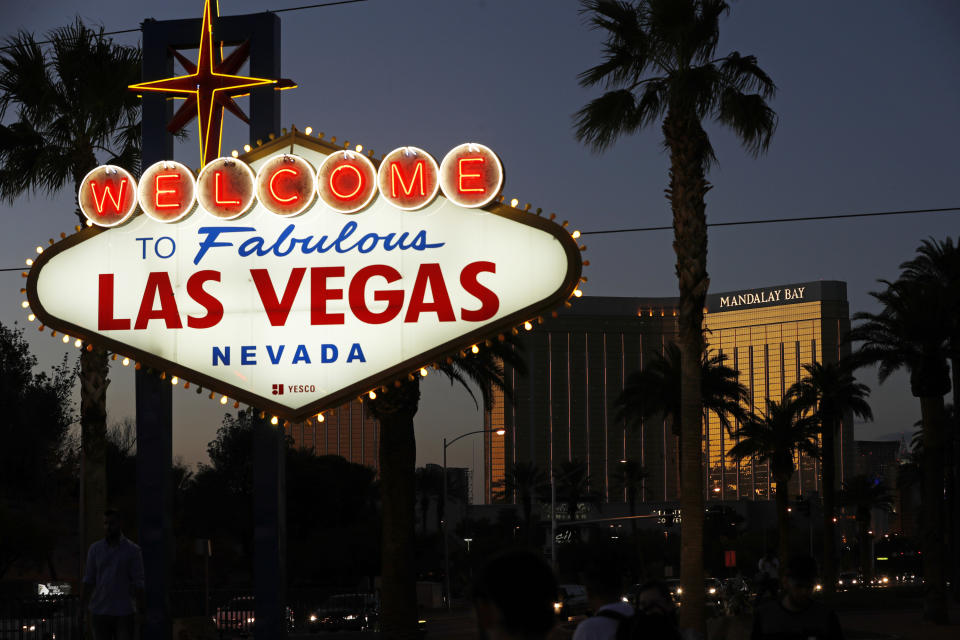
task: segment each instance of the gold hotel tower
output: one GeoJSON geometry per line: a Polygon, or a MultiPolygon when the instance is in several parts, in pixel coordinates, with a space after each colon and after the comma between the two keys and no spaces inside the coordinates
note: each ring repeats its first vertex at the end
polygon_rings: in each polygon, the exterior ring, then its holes
{"type": "MultiPolygon", "coordinates": [[[[639,460],[649,472],[642,500],[653,502],[678,500],[678,465],[676,440],[663,418],[646,421],[635,431],[615,419],[612,408],[628,373],[640,369],[677,337],[676,298],[585,297],[524,336],[527,374],[508,369],[506,373],[514,388],[514,402],[506,402],[500,393],[485,420],[487,429],[507,428],[506,437],[485,436],[485,500],[495,501],[508,464],[530,460],[543,470],[557,467],[563,460],[578,459],[587,463],[593,487],[609,502],[624,502],[624,491],[615,485],[616,466],[624,459],[639,460]]],[[[750,392],[751,409],[762,411],[768,398],[777,400],[803,373],[803,365],[815,362],[834,362],[850,350],[843,340],[850,326],[845,282],[819,281],[709,294],[704,321],[709,352],[722,352],[750,392]]],[[[721,425],[716,415],[705,419],[703,446],[705,493],[711,500],[771,500],[771,473],[766,463],[746,461],[739,464],[724,455],[735,442],[721,425]]],[[[790,488],[793,495],[820,492],[819,461],[801,456],[790,488]]],[[[842,425],[836,453],[838,484],[853,467],[853,425],[850,416],[842,425]]]]}

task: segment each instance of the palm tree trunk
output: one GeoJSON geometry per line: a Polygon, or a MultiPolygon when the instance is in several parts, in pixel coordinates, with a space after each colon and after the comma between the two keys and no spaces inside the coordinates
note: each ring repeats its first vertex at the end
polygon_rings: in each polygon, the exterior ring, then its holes
{"type": "MultiPolygon", "coordinates": [[[[951,365],[953,392],[953,422],[949,427],[950,438],[949,443],[951,454],[951,464],[949,469],[950,485],[949,494],[952,498],[948,512],[951,523],[951,534],[948,539],[951,543],[949,550],[951,555],[950,566],[950,572],[953,598],[955,602],[960,602],[960,357],[953,357],[951,361],[951,365]]],[[[956,340],[956,344],[960,349],[960,340],[956,340]]]]}
{"type": "MultiPolygon", "coordinates": [[[[81,513],[81,572],[86,559],[86,551],[90,544],[103,537],[103,514],[107,507],[106,454],[107,414],[106,401],[109,367],[106,351],[94,345],[92,350],[83,349],[80,356],[81,442],[81,483],[79,500],[81,513]]],[[[73,168],[74,193],[78,193],[84,176],[98,164],[91,147],[85,154],[84,160],[73,168]]],[[[75,210],[81,225],[87,220],[78,205],[75,210]]]]}
{"type": "Polygon", "coordinates": [[[703,555],[704,493],[701,449],[702,437],[701,358],[704,350],[703,327],[703,311],[709,280],[706,269],[707,251],[707,233],[704,198],[709,186],[705,178],[704,169],[707,152],[706,135],[695,115],[688,112],[678,112],[672,105],[663,124],[665,139],[671,153],[670,185],[668,195],[673,213],[674,245],[679,291],[679,344],[681,351],[681,523],[681,584],[684,591],[684,604],[680,612],[680,627],[705,635],[705,604],[703,555]]]}
{"type": "Polygon", "coordinates": [[[835,592],[837,580],[837,572],[835,552],[835,524],[833,520],[835,513],[835,457],[834,453],[836,426],[835,422],[824,426],[821,434],[822,442],[821,472],[822,478],[821,492],[823,505],[822,523],[823,527],[823,556],[822,560],[824,592],[829,596],[835,592]]]}
{"type": "Polygon", "coordinates": [[[788,516],[789,492],[788,488],[789,482],[789,478],[779,477],[776,480],[776,490],[775,499],[777,514],[778,536],[778,553],[781,569],[785,567],[790,555],[790,544],[789,537],[790,529],[788,516]]]}
{"type": "Polygon", "coordinates": [[[380,395],[371,405],[371,409],[380,422],[380,478],[382,510],[381,565],[381,624],[384,637],[399,640],[418,638],[415,553],[415,471],[416,451],[413,418],[418,408],[419,396],[419,380],[415,379],[380,395]]]}
{"type": "Polygon", "coordinates": [[[943,472],[942,429],[945,416],[943,396],[921,396],[922,429],[924,441],[923,451],[922,498],[921,512],[922,516],[921,546],[923,554],[924,593],[923,619],[938,624],[947,624],[947,617],[945,591],[943,531],[943,472]]]}
{"type": "Polygon", "coordinates": [[[107,353],[95,346],[92,350],[83,349],[80,356],[81,438],[81,494],[83,553],[82,558],[86,558],[86,547],[103,537],[103,514],[107,505],[106,461],[106,393],[109,382],[107,353]]]}

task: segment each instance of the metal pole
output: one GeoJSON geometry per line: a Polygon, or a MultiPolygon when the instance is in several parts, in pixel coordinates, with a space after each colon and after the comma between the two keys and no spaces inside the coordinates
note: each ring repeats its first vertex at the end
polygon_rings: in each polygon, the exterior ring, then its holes
{"type": "Polygon", "coordinates": [[[550,541],[551,557],[551,563],[552,567],[555,572],[557,568],[556,555],[556,551],[555,547],[556,543],[556,491],[555,482],[556,478],[552,469],[550,474],[551,482],[551,537],[550,541]]]}
{"type": "Polygon", "coordinates": [[[450,581],[449,558],[449,548],[447,524],[448,517],[447,506],[447,442],[445,436],[443,439],[443,485],[442,496],[443,506],[442,531],[444,551],[444,570],[447,611],[451,611],[451,592],[450,581]]]}

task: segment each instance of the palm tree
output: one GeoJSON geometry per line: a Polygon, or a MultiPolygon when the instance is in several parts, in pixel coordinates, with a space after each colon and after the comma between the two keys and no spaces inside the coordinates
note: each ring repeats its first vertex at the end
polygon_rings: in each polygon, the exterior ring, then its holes
{"type": "MultiPolygon", "coordinates": [[[[953,394],[953,406],[960,407],[960,240],[955,244],[950,237],[943,241],[938,241],[932,238],[925,240],[917,250],[918,255],[910,261],[901,264],[904,278],[924,281],[941,291],[940,295],[949,303],[948,319],[949,341],[953,394]]],[[[948,490],[948,524],[946,531],[948,540],[957,540],[960,535],[960,411],[954,413],[948,423],[952,428],[945,432],[950,435],[943,444],[946,459],[948,490]]],[[[949,563],[952,584],[960,584],[960,545],[954,544],[947,547],[951,555],[949,563]]],[[[960,601],[960,589],[953,589],[954,599],[960,601]]]]}
{"type": "Polygon", "coordinates": [[[950,307],[954,302],[944,298],[940,289],[921,279],[901,279],[893,283],[881,280],[887,289],[870,294],[883,306],[878,313],[859,312],[853,318],[864,322],[851,330],[849,340],[863,342],[855,357],[861,364],[878,364],[878,381],[883,382],[896,370],[906,368],[909,372],[911,393],[920,400],[923,437],[922,542],[924,580],[926,584],[923,619],[939,624],[945,624],[947,620],[944,568],[944,546],[942,537],[943,469],[943,427],[945,420],[944,396],[950,389],[950,377],[947,363],[950,307]]]}
{"type": "MultiPolygon", "coordinates": [[[[77,193],[84,175],[102,162],[124,166],[138,174],[140,156],[139,99],[126,88],[140,79],[140,49],[116,44],[100,31],[93,31],[77,19],[73,24],[50,31],[46,50],[30,33],[21,32],[7,40],[0,61],[0,119],[12,114],[12,122],[0,125],[0,198],[8,202],[28,193],[43,192],[49,194],[69,186],[77,193]]],[[[90,344],[80,355],[80,371],[83,529],[81,533],[87,544],[102,536],[102,512],[106,505],[106,390],[109,383],[107,353],[90,344]]],[[[75,212],[82,225],[85,219],[77,206],[75,212]]]]}
{"type": "Polygon", "coordinates": [[[871,548],[871,518],[872,510],[876,509],[890,511],[893,505],[893,498],[887,486],[883,481],[861,474],[852,477],[844,483],[839,496],[841,505],[855,509],[855,516],[858,528],[858,536],[860,547],[860,570],[868,580],[872,575],[871,548]]]}
{"type": "Polygon", "coordinates": [[[776,125],[776,116],[765,101],[775,94],[775,85],[753,56],[743,56],[736,52],[716,58],[719,35],[719,18],[730,9],[724,0],[638,0],[635,4],[621,0],[582,0],[583,11],[592,27],[605,32],[604,61],[580,74],[581,86],[603,86],[607,91],[577,112],[575,119],[576,137],[600,152],[610,146],[620,135],[634,133],[661,119],[665,145],[670,153],[670,182],[667,194],[673,214],[680,300],[679,333],[683,366],[681,433],[686,442],[681,459],[682,483],[681,508],[683,512],[681,582],[688,596],[681,611],[681,627],[705,632],[702,549],[704,508],[700,444],[702,436],[699,364],[704,349],[703,308],[708,288],[705,196],[710,186],[705,176],[715,155],[702,121],[713,120],[732,129],[747,149],[755,155],[767,149],[776,125]]]}
{"type": "Polygon", "coordinates": [[[525,531],[524,536],[528,546],[533,546],[534,522],[534,506],[549,489],[549,480],[546,473],[537,467],[535,463],[528,461],[519,461],[507,468],[504,480],[495,484],[499,495],[502,499],[508,499],[512,496],[521,506],[525,531]]]}
{"type": "Polygon", "coordinates": [[[866,420],[872,420],[872,411],[866,399],[870,392],[869,387],[855,380],[852,362],[848,360],[834,363],[814,363],[804,365],[805,376],[787,392],[803,406],[811,410],[820,427],[822,455],[821,463],[823,512],[823,567],[825,591],[831,594],[836,588],[837,572],[834,526],[836,481],[835,474],[835,448],[836,436],[845,417],[851,414],[866,420]]]}
{"type": "Polygon", "coordinates": [[[804,415],[802,406],[788,396],[780,402],[767,400],[765,414],[752,416],[740,426],[739,441],[727,452],[728,456],[739,461],[749,458],[759,461],[768,461],[776,484],[776,501],[779,543],[778,553],[782,563],[789,556],[789,525],[788,521],[789,483],[795,471],[794,461],[801,453],[819,458],[820,453],[817,443],[817,422],[811,415],[804,415]]]}
{"type": "Polygon", "coordinates": [[[645,468],[636,460],[628,459],[621,462],[613,474],[614,488],[625,491],[631,519],[631,533],[635,540],[637,536],[636,505],[637,500],[642,497],[643,485],[649,474],[645,468]]]}
{"type": "Polygon", "coordinates": [[[579,504],[583,503],[590,505],[600,504],[600,496],[590,488],[591,478],[586,463],[578,459],[562,460],[554,472],[557,493],[566,506],[570,522],[576,520],[579,504]]]}
{"type": "MultiPolygon", "coordinates": [[[[630,427],[639,428],[643,420],[660,415],[664,416],[674,434],[679,438],[681,421],[681,350],[675,343],[668,343],[663,354],[658,354],[642,369],[628,374],[623,390],[613,404],[617,420],[625,420],[630,427]]],[[[701,397],[704,409],[715,414],[733,438],[735,423],[748,417],[744,406],[749,400],[749,394],[745,386],[738,381],[738,371],[724,365],[728,357],[722,353],[701,357],[701,397]]]]}
{"type": "MultiPolygon", "coordinates": [[[[414,431],[414,417],[418,409],[420,396],[419,376],[411,375],[389,388],[383,387],[370,402],[370,408],[380,425],[380,474],[382,505],[382,582],[381,625],[385,637],[401,640],[417,638],[419,633],[417,619],[415,548],[415,475],[416,445],[414,431]]],[[[484,408],[489,410],[492,405],[494,389],[501,390],[509,399],[511,390],[506,386],[503,365],[507,364],[519,372],[524,372],[524,362],[518,352],[518,342],[509,332],[502,341],[489,341],[488,347],[475,354],[469,352],[456,358],[449,358],[436,364],[436,369],[450,380],[451,384],[460,383],[477,402],[471,383],[480,390],[484,408]]]]}

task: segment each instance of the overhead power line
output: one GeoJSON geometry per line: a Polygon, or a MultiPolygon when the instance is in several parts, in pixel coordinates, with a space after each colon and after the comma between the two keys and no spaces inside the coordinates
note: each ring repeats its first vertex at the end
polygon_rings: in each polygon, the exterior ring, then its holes
{"type": "MultiPolygon", "coordinates": [[[[708,223],[707,227],[722,227],[765,224],[810,221],[820,221],[842,219],[850,219],[899,215],[936,213],[959,212],[960,207],[944,207],[946,208],[901,210],[894,211],[855,213],[814,216],[775,218],[708,223]]],[[[672,230],[672,226],[659,226],[655,227],[643,227],[590,231],[581,231],[580,235],[594,235],[672,230]]],[[[26,271],[24,267],[13,267],[11,268],[0,268],[0,272],[26,271]]]]}
{"type": "MultiPolygon", "coordinates": [[[[334,1],[270,10],[267,12],[280,13],[342,5],[351,4],[370,1],[368,0],[334,0],[334,1]]],[[[100,35],[107,36],[137,32],[142,31],[140,27],[135,28],[111,31],[104,32],[100,35]]],[[[0,51],[4,51],[16,48],[14,45],[0,46],[0,51]]],[[[40,45],[54,43],[51,39],[50,40],[36,41],[36,44],[40,45]]]]}
{"type": "MultiPolygon", "coordinates": [[[[818,216],[808,216],[781,218],[773,218],[754,220],[745,220],[708,223],[707,227],[720,227],[808,221],[816,221],[859,218],[914,214],[938,213],[955,212],[960,211],[960,207],[947,207],[945,208],[901,210],[893,211],[839,214],[818,216]]],[[[595,235],[673,230],[673,226],[657,226],[588,231],[580,231],[581,235],[595,235]]]]}

